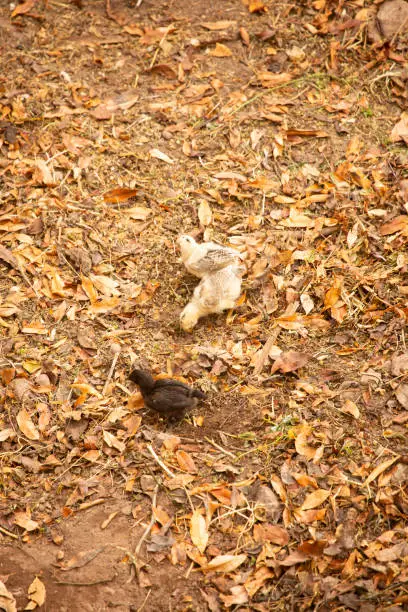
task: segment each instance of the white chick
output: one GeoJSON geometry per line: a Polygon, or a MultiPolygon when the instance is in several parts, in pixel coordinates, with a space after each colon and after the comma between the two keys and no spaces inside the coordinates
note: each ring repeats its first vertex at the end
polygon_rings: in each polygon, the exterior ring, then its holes
{"type": "Polygon", "coordinates": [[[197,277],[202,278],[206,275],[222,269],[232,264],[236,264],[241,256],[237,250],[211,242],[207,242],[199,244],[189,235],[182,235],[177,239],[181,250],[181,258],[188,272],[197,277]]]}
{"type": "Polygon", "coordinates": [[[230,265],[224,268],[204,277],[196,287],[194,291],[192,299],[180,314],[180,324],[184,331],[191,331],[197,323],[200,318],[207,315],[220,312],[234,307],[235,303],[239,296],[241,291],[242,274],[246,271],[243,266],[235,265],[230,265]]]}

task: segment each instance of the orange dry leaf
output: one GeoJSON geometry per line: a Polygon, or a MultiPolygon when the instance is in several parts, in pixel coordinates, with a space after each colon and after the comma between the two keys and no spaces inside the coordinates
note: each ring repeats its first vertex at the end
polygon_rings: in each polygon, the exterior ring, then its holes
{"type": "Polygon", "coordinates": [[[176,453],[176,458],[179,465],[181,469],[187,472],[194,474],[198,471],[193,459],[187,452],[179,449],[176,453]]]}
{"type": "Polygon", "coordinates": [[[88,277],[82,275],[81,277],[81,281],[82,287],[85,293],[91,302],[91,304],[97,301],[98,297],[97,291],[96,291],[92,282],[88,277]]]}
{"type": "Polygon", "coordinates": [[[325,309],[329,309],[333,307],[338,301],[341,293],[341,289],[342,279],[338,278],[335,278],[332,286],[327,292],[324,299],[324,303],[325,309]]]}
{"type": "Polygon", "coordinates": [[[313,509],[321,505],[329,497],[331,492],[327,490],[322,489],[318,489],[307,495],[300,509],[301,510],[308,510],[313,509]]]}
{"type": "Polygon", "coordinates": [[[135,189],[127,188],[116,188],[111,190],[110,190],[103,195],[103,198],[106,203],[117,203],[125,201],[135,196],[139,192],[135,189]]]}
{"type": "Polygon", "coordinates": [[[14,9],[11,15],[11,17],[13,17],[27,13],[33,8],[38,1],[39,0],[25,0],[27,1],[17,6],[14,9]]]}
{"type": "Polygon", "coordinates": [[[262,0],[249,0],[249,4],[248,8],[250,13],[265,12],[268,10],[262,0]]]}
{"type": "Polygon", "coordinates": [[[22,432],[28,439],[33,440],[38,440],[40,437],[40,435],[27,411],[25,409],[21,409],[18,413],[16,418],[18,426],[22,432]]]}
{"type": "Polygon", "coordinates": [[[408,215],[400,215],[391,220],[390,222],[386,223],[380,227],[380,235],[389,235],[401,231],[406,235],[408,235],[408,215]]]}
{"type": "Polygon", "coordinates": [[[233,54],[230,48],[225,45],[217,42],[215,48],[210,51],[209,55],[220,58],[229,57],[233,55],[233,54]]]}
{"type": "Polygon", "coordinates": [[[289,535],[286,529],[277,525],[266,523],[263,524],[256,524],[254,527],[254,538],[256,542],[263,543],[267,541],[278,545],[285,546],[289,541],[289,535]]]}
{"type": "Polygon", "coordinates": [[[24,323],[24,324],[21,330],[22,333],[31,334],[46,335],[48,332],[43,323],[39,321],[34,321],[30,323],[24,323]]]}

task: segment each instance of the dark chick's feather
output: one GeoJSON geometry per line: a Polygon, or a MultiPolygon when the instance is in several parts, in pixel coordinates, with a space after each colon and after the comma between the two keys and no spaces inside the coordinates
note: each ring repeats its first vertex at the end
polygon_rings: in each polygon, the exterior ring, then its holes
{"type": "Polygon", "coordinates": [[[139,386],[146,406],[164,415],[171,417],[181,418],[186,410],[195,406],[197,399],[205,399],[205,395],[202,391],[193,389],[187,385],[179,381],[172,379],[164,379],[154,380],[149,372],[141,370],[134,370],[130,375],[130,379],[139,386]]]}

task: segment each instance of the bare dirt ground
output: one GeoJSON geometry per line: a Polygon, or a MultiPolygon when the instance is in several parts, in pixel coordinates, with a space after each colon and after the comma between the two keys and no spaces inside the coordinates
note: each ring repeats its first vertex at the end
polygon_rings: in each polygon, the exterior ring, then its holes
{"type": "Polygon", "coordinates": [[[364,0],[268,1],[142,0],[29,0],[20,4],[0,3],[0,323],[1,335],[0,438],[0,607],[7,611],[37,608],[51,612],[117,611],[323,610],[399,611],[408,607],[407,483],[408,353],[406,345],[408,204],[407,103],[407,31],[400,2],[396,24],[390,24],[388,3],[364,0]],[[180,231],[240,249],[247,266],[242,296],[233,311],[201,320],[191,334],[180,331],[178,316],[198,282],[183,269],[175,243],[180,231]],[[169,425],[146,409],[128,376],[133,364],[189,381],[209,396],[177,425],[169,425]]]}

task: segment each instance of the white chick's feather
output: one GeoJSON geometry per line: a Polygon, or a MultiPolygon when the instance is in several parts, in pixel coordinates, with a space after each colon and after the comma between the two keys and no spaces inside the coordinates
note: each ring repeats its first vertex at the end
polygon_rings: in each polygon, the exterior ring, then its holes
{"type": "Polygon", "coordinates": [[[192,299],[183,310],[180,316],[181,327],[186,331],[191,331],[201,317],[233,308],[240,294],[241,290],[242,275],[245,270],[243,266],[235,265],[230,265],[224,268],[204,277],[197,286],[194,291],[192,299]]]}
{"type": "Polygon", "coordinates": [[[239,261],[241,255],[237,250],[210,242],[198,244],[191,236],[186,235],[182,235],[177,239],[181,250],[181,258],[188,272],[202,279],[205,275],[213,273],[239,261]]]}

